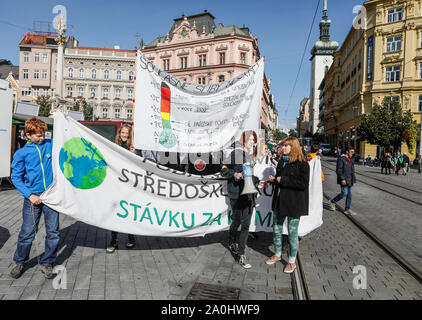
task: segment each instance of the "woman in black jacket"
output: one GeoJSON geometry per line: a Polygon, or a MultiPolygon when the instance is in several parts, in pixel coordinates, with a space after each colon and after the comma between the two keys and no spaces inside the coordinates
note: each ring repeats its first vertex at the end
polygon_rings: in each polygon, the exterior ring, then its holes
{"type": "Polygon", "coordinates": [[[300,217],[308,215],[309,197],[309,183],[310,167],[304,157],[297,138],[289,137],[282,142],[283,150],[283,154],[277,166],[276,173],[276,177],[271,176],[270,180],[275,186],[272,208],[274,213],[274,219],[273,236],[274,240],[275,254],[266,261],[267,264],[273,264],[281,259],[282,247],[282,229],[286,216],[288,220],[288,235],[290,247],[288,263],[284,270],[285,273],[292,273],[296,267],[296,258],[299,246],[298,229],[300,217]]]}
{"type": "MultiPolygon", "coordinates": [[[[248,236],[250,223],[255,203],[256,194],[252,193],[246,194],[242,194],[245,184],[244,169],[244,165],[250,167],[250,172],[247,174],[253,173],[253,168],[255,161],[255,156],[254,147],[257,142],[257,134],[253,131],[244,131],[240,140],[236,145],[230,156],[230,161],[222,166],[221,174],[227,181],[227,191],[232,211],[232,222],[230,226],[229,237],[229,248],[232,253],[239,257],[239,263],[243,268],[248,269],[252,267],[246,260],[245,250],[248,236]],[[237,231],[241,224],[240,236],[237,231]]],[[[256,188],[260,183],[259,179],[252,174],[251,178],[256,188]]],[[[262,181],[261,185],[265,184],[262,181]]]]}

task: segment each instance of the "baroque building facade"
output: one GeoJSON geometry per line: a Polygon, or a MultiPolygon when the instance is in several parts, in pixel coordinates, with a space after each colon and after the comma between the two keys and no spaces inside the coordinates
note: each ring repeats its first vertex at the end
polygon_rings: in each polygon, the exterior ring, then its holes
{"type": "MultiPolygon", "coordinates": [[[[214,21],[215,17],[205,10],[204,13],[189,16],[185,16],[175,19],[173,24],[166,36],[159,36],[151,42],[142,46],[142,51],[149,60],[167,72],[187,82],[202,84],[221,82],[234,78],[244,72],[261,58],[258,46],[258,37],[252,35],[247,27],[240,28],[234,25],[224,27],[221,23],[217,26],[214,21]]],[[[261,104],[261,128],[268,132],[277,128],[278,114],[274,102],[274,98],[271,94],[270,81],[264,75],[264,83],[261,104]]]]}
{"type": "MultiPolygon", "coordinates": [[[[370,113],[374,104],[381,104],[384,98],[395,99],[401,103],[404,111],[411,110],[416,121],[420,124],[422,112],[422,0],[417,0],[374,0],[363,3],[366,13],[366,28],[352,28],[341,47],[334,55],[334,61],[325,78],[324,94],[325,108],[321,114],[321,122],[324,129],[326,140],[333,146],[339,146],[343,148],[347,145],[353,145],[361,156],[376,155],[380,153],[380,148],[360,140],[357,131],[360,121],[360,114],[370,113]]],[[[409,151],[404,143],[401,151],[409,151]]],[[[420,140],[416,148],[420,148],[420,140]]]]}

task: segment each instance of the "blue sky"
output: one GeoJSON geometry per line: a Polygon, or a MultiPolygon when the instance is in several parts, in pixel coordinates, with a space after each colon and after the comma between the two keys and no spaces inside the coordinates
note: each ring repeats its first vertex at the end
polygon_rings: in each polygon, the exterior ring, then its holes
{"type": "MultiPolygon", "coordinates": [[[[173,1],[166,0],[156,1],[124,0],[115,1],[105,0],[64,0],[60,1],[44,0],[16,0],[14,1],[2,1],[0,8],[0,58],[10,59],[17,66],[19,54],[18,44],[25,32],[31,31],[34,21],[52,21],[54,17],[52,10],[55,5],[64,5],[67,10],[67,19],[70,26],[68,33],[73,35],[78,39],[81,46],[112,47],[116,44],[125,49],[133,49],[136,43],[136,34],[140,35],[147,44],[159,35],[165,35],[171,27],[174,19],[180,17],[182,13],[189,15],[201,13],[206,9],[215,17],[216,24],[246,26],[258,36],[261,55],[266,57],[265,73],[272,81],[272,89],[279,112],[279,124],[283,127],[295,127],[300,101],[309,95],[310,79],[310,50],[319,37],[319,22],[322,16],[323,0],[320,5],[297,85],[289,107],[288,105],[314,13],[318,0],[294,0],[227,1],[216,0],[208,2],[195,0],[173,1]]],[[[332,21],[331,38],[342,44],[351,27],[354,16],[353,7],[360,4],[362,0],[328,0],[329,17],[332,21]]]]}

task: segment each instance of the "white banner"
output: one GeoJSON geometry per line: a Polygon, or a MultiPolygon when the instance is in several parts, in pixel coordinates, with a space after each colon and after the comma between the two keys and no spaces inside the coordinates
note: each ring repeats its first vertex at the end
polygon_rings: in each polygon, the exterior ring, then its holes
{"type": "MultiPolygon", "coordinates": [[[[133,234],[155,236],[203,236],[208,233],[227,230],[230,224],[230,215],[229,200],[226,195],[226,181],[216,180],[216,176],[198,176],[170,169],[148,161],[111,142],[58,111],[54,115],[53,167],[54,181],[41,198],[46,205],[62,213],[89,224],[109,230],[133,234]]],[[[271,186],[264,190],[260,189],[261,194],[258,198],[257,210],[251,220],[251,231],[271,231],[273,216],[271,210],[272,190],[271,186]]],[[[303,217],[299,226],[299,235],[303,236],[318,227],[322,221],[322,201],[309,206],[316,206],[309,217],[303,217]]],[[[275,172],[272,164],[265,164],[264,159],[258,159],[254,173],[265,180],[275,172]]],[[[315,159],[310,163],[312,176],[321,183],[319,159],[315,159]]],[[[322,194],[322,189],[316,189],[322,194]]]]}
{"type": "Polygon", "coordinates": [[[13,103],[13,90],[9,86],[9,82],[5,80],[0,80],[0,178],[10,176],[11,144],[12,115],[13,103]]]}
{"type": "Polygon", "coordinates": [[[185,82],[159,69],[138,50],[136,67],[137,72],[136,77],[134,127],[134,145],[136,149],[160,151],[173,151],[190,153],[219,151],[229,147],[246,130],[252,130],[258,132],[260,120],[260,114],[264,69],[264,62],[262,58],[244,73],[233,79],[225,82],[204,85],[185,82]]]}

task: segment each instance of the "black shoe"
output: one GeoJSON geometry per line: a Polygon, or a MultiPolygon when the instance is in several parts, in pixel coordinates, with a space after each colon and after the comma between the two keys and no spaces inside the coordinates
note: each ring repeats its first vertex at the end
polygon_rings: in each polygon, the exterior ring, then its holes
{"type": "Polygon", "coordinates": [[[113,240],[107,248],[106,247],[106,252],[109,253],[114,253],[114,252],[118,247],[117,242],[113,242],[113,240]]]}
{"type": "Polygon", "coordinates": [[[49,265],[41,266],[41,272],[45,274],[44,275],[46,279],[50,279],[54,278],[56,274],[53,273],[53,269],[51,264],[47,264],[49,265]]]}
{"type": "Polygon", "coordinates": [[[228,249],[235,255],[238,255],[239,245],[237,243],[233,243],[228,245],[228,249]]]}
{"type": "Polygon", "coordinates": [[[12,269],[10,273],[10,276],[15,279],[19,278],[23,273],[23,268],[25,268],[21,265],[15,265],[12,269]]]}
{"type": "Polygon", "coordinates": [[[134,235],[128,235],[128,240],[126,244],[126,248],[131,249],[131,248],[135,247],[136,244],[135,237],[134,235]]]}

